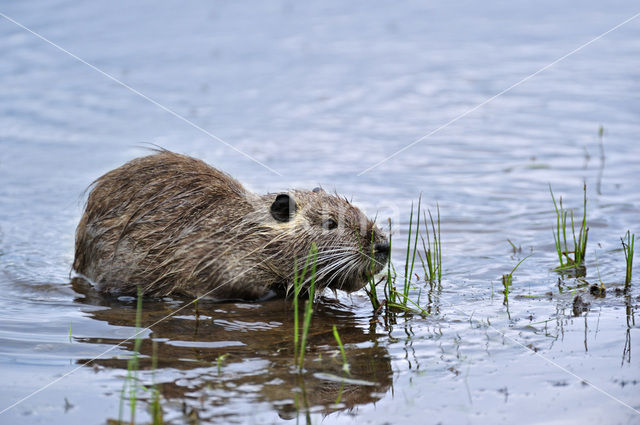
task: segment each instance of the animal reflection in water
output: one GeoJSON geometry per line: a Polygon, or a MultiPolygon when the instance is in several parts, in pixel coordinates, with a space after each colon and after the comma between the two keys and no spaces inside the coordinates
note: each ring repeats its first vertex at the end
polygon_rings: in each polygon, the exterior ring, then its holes
{"type": "MultiPolygon", "coordinates": [[[[322,299],[316,303],[305,359],[305,373],[297,374],[294,360],[293,319],[292,302],[280,299],[259,303],[218,303],[199,301],[197,307],[192,303],[170,318],[159,321],[186,302],[144,299],[141,327],[156,323],[140,343],[140,374],[143,385],[151,385],[151,360],[155,343],[157,366],[152,379],[159,385],[167,406],[178,405],[197,411],[198,418],[216,417],[221,409],[244,398],[244,404],[248,406],[256,402],[268,402],[282,418],[295,418],[299,411],[310,410],[328,414],[377,401],[392,386],[392,373],[389,354],[385,347],[378,345],[374,329],[368,329],[366,320],[360,319],[338,302],[322,299]],[[344,374],[342,359],[332,331],[333,324],[338,327],[350,368],[350,375],[344,374]],[[224,359],[219,372],[216,361],[224,359]]],[[[83,279],[77,278],[72,281],[73,288],[81,295],[75,300],[79,303],[107,308],[87,310],[88,316],[111,325],[131,327],[131,334],[135,334],[136,309],[134,300],[127,302],[99,294],[83,279]]],[[[93,361],[95,368],[121,369],[126,376],[127,357],[113,355],[93,361]]],[[[78,342],[117,345],[122,339],[96,337],[75,338],[78,342]]],[[[121,345],[124,350],[132,351],[135,342],[132,338],[121,345]]]]}

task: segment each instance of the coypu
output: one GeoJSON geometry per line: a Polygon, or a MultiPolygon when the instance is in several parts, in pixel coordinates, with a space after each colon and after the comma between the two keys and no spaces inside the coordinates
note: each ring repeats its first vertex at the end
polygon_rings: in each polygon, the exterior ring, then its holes
{"type": "Polygon", "coordinates": [[[319,291],[326,288],[354,291],[362,288],[373,275],[381,271],[389,257],[389,244],[379,228],[349,201],[318,188],[311,191],[294,190],[284,193],[260,195],[249,192],[235,179],[197,159],[160,149],[153,154],[135,159],[107,173],[92,183],[84,213],[77,228],[73,269],[90,280],[104,293],[135,295],[139,286],[143,294],[160,297],[173,294],[220,299],[237,299],[258,300],[289,292],[293,284],[295,263],[302,267],[314,242],[318,251],[316,285],[319,291]]]}

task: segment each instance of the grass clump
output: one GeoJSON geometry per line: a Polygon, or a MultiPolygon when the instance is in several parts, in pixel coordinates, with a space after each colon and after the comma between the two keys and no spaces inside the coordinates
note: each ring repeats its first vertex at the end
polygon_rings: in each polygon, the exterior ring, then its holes
{"type": "Polygon", "coordinates": [[[635,234],[632,234],[628,231],[627,231],[624,238],[621,238],[626,263],[625,284],[624,291],[627,292],[630,290],[631,286],[632,271],[634,251],[635,234]]]}
{"type": "Polygon", "coordinates": [[[556,214],[556,225],[553,233],[555,245],[560,265],[553,270],[560,271],[584,267],[584,262],[586,253],[588,234],[589,229],[586,225],[587,204],[586,189],[586,183],[583,187],[584,196],[583,207],[583,216],[581,221],[578,235],[576,235],[573,210],[568,211],[564,209],[561,196],[557,203],[550,185],[549,188],[556,214]],[[570,222],[571,227],[570,230],[573,241],[573,249],[569,249],[569,244],[567,240],[567,227],[570,222]]]}
{"type": "MultiPolygon", "coordinates": [[[[367,293],[372,303],[376,316],[385,306],[387,315],[390,308],[405,311],[411,311],[423,315],[430,314],[420,306],[420,293],[416,301],[410,298],[410,294],[415,265],[416,257],[420,260],[425,274],[424,280],[430,283],[433,290],[433,282],[441,283],[442,273],[442,249],[440,233],[440,211],[438,205],[435,219],[430,210],[423,211],[421,207],[421,195],[416,205],[412,202],[410,212],[408,234],[405,253],[404,275],[399,278],[391,258],[388,260],[384,288],[385,299],[381,301],[377,298],[377,294],[374,290],[376,284],[371,281],[367,293]],[[422,254],[418,248],[418,240],[422,241],[422,254]],[[400,287],[396,287],[396,283],[399,279],[402,284],[400,287]],[[426,232],[426,240],[422,233],[426,232]],[[427,220],[427,211],[429,216],[427,220]]],[[[391,253],[392,241],[392,226],[391,219],[388,219],[389,239],[389,248],[391,253]]],[[[420,279],[417,273],[416,278],[420,279]]]]}

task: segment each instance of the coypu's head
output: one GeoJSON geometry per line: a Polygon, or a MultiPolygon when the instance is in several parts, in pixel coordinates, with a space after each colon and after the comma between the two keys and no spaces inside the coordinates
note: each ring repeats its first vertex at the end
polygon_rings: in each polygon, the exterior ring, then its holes
{"type": "MultiPolygon", "coordinates": [[[[389,243],[387,238],[377,226],[359,209],[345,199],[317,188],[312,191],[295,190],[285,193],[264,195],[261,200],[268,202],[269,217],[270,223],[268,227],[276,233],[271,246],[277,250],[279,258],[286,258],[292,265],[286,269],[292,270],[296,258],[299,270],[304,265],[313,243],[317,245],[316,274],[316,285],[320,288],[340,289],[349,292],[355,291],[365,286],[372,277],[383,269],[389,257],[389,243]]],[[[287,279],[289,286],[293,280],[291,275],[287,279]]]]}

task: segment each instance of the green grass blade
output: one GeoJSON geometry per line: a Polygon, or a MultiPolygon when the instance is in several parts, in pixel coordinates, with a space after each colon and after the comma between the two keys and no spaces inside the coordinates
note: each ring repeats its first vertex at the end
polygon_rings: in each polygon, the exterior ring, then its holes
{"type": "Polygon", "coordinates": [[[314,242],[307,260],[311,260],[311,281],[308,293],[309,298],[305,303],[305,311],[303,321],[302,337],[300,341],[299,358],[298,364],[300,373],[303,369],[304,359],[311,320],[313,312],[313,305],[315,294],[316,267],[317,259],[317,247],[314,242]]]}
{"type": "Polygon", "coordinates": [[[392,250],[392,227],[391,218],[388,219],[389,231],[389,256],[387,266],[387,284],[385,287],[385,299],[390,300],[390,295],[389,290],[392,286],[393,282],[392,281],[391,274],[392,260],[391,256],[392,250]]]}
{"type": "Polygon", "coordinates": [[[338,344],[341,354],[343,362],[343,371],[349,375],[350,375],[350,369],[349,364],[347,360],[346,353],[337,329],[336,325],[333,325],[333,334],[335,339],[338,344]]]}
{"type": "Polygon", "coordinates": [[[405,262],[405,270],[403,290],[403,304],[407,305],[406,304],[408,295],[408,289],[410,281],[409,270],[410,257],[411,241],[413,222],[413,201],[411,205],[410,217],[408,233],[407,246],[405,262]]]}
{"type": "Polygon", "coordinates": [[[411,280],[412,279],[415,261],[417,249],[418,239],[420,228],[420,221],[421,199],[421,194],[418,200],[418,204],[416,218],[417,218],[416,223],[416,231],[414,237],[414,242],[412,258],[410,271],[408,280],[409,284],[405,289],[405,296],[408,296],[409,289],[411,280]]]}

